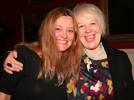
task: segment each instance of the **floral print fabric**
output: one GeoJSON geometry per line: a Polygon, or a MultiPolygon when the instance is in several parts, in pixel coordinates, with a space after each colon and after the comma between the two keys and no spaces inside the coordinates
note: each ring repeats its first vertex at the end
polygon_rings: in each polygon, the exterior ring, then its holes
{"type": "Polygon", "coordinates": [[[107,59],[100,60],[96,60],[90,59],[85,53],[84,55],[81,63],[80,70],[80,76],[78,81],[77,81],[70,76],[69,80],[67,82],[67,92],[68,100],[112,100],[113,98],[113,87],[112,80],[111,76],[109,72],[108,62],[107,59]]]}

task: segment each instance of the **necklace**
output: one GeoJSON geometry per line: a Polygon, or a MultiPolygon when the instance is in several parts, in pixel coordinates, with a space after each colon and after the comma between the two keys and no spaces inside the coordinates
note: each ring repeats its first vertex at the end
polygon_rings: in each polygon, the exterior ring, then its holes
{"type": "MultiPolygon", "coordinates": [[[[84,47],[83,49],[87,56],[88,56],[92,58],[96,58],[100,56],[101,56],[104,51],[104,47],[103,46],[101,53],[95,56],[93,56],[89,55],[85,49],[84,47]]],[[[101,43],[100,43],[101,45],[103,44],[101,43]]]]}

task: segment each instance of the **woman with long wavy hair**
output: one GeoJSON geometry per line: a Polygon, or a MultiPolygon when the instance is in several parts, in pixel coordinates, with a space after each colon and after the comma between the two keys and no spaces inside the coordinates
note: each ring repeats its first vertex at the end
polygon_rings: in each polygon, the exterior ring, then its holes
{"type": "Polygon", "coordinates": [[[79,72],[78,66],[80,65],[81,58],[82,54],[81,49],[81,44],[78,37],[77,36],[77,24],[72,11],[67,8],[60,7],[51,11],[46,17],[42,23],[40,28],[39,30],[38,37],[39,37],[38,41],[31,43],[20,43],[15,46],[15,48],[18,54],[17,60],[23,63],[23,70],[19,72],[14,72],[13,74],[9,74],[5,72],[4,72],[0,82],[0,100],[10,100],[11,95],[14,91],[14,96],[16,100],[55,100],[53,99],[60,100],[65,100],[67,99],[66,94],[66,84],[65,79],[69,77],[67,76],[73,75],[74,78],[78,78],[79,72]]]}

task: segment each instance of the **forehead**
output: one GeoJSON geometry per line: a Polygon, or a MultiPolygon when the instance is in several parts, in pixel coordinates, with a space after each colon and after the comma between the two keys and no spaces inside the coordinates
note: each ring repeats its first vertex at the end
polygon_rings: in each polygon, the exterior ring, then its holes
{"type": "Polygon", "coordinates": [[[98,21],[96,19],[92,14],[86,13],[87,14],[83,14],[79,15],[81,14],[77,15],[76,19],[78,24],[86,22],[94,21],[98,21]]]}
{"type": "Polygon", "coordinates": [[[56,22],[59,21],[64,21],[68,20],[73,21],[72,17],[70,16],[59,16],[61,17],[57,18],[56,22]]]}
{"type": "Polygon", "coordinates": [[[72,17],[68,16],[60,16],[56,21],[56,26],[69,27],[73,27],[74,23],[73,25],[73,21],[72,17]]]}

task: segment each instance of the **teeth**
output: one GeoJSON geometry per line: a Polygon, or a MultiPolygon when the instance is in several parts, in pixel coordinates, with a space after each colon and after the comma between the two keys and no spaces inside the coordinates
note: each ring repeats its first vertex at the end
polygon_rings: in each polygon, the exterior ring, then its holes
{"type": "Polygon", "coordinates": [[[85,37],[88,39],[89,39],[93,38],[93,34],[92,36],[85,37]]]}
{"type": "Polygon", "coordinates": [[[60,43],[64,43],[64,45],[67,41],[56,40],[60,43]]]}

